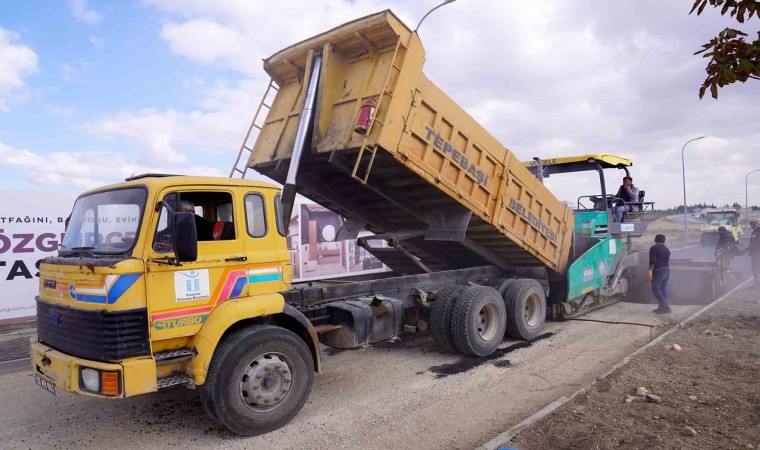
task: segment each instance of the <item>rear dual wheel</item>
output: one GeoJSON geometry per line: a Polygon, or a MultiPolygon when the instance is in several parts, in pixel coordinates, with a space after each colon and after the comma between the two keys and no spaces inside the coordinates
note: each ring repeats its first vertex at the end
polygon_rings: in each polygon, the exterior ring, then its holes
{"type": "Polygon", "coordinates": [[[538,336],[543,329],[546,317],[546,299],[544,289],[537,281],[530,279],[518,279],[508,286],[504,293],[504,297],[507,313],[507,322],[506,327],[507,335],[515,339],[532,339],[538,336]]]}
{"type": "Polygon", "coordinates": [[[463,354],[470,356],[485,356],[494,352],[503,340],[506,324],[507,314],[504,302],[498,291],[492,287],[482,286],[471,286],[462,290],[454,306],[451,318],[451,332],[456,348],[463,354]]]}
{"type": "Polygon", "coordinates": [[[431,308],[430,319],[430,329],[434,340],[443,351],[450,353],[456,353],[457,349],[451,331],[451,327],[452,313],[456,302],[459,296],[464,289],[464,286],[451,286],[443,289],[439,292],[431,308]]]}
{"type": "Polygon", "coordinates": [[[481,286],[456,286],[444,288],[440,291],[432,307],[430,319],[431,331],[434,339],[441,349],[450,353],[459,353],[471,356],[484,356],[490,354],[499,346],[503,339],[506,322],[506,312],[503,300],[497,290],[491,287],[481,286]]]}
{"type": "Polygon", "coordinates": [[[448,287],[440,291],[431,311],[430,326],[434,340],[444,350],[451,353],[460,353],[470,356],[483,356],[493,353],[501,343],[505,334],[515,339],[532,339],[541,334],[546,318],[546,296],[543,288],[537,281],[530,279],[502,279],[491,282],[489,286],[464,286],[448,287]]]}

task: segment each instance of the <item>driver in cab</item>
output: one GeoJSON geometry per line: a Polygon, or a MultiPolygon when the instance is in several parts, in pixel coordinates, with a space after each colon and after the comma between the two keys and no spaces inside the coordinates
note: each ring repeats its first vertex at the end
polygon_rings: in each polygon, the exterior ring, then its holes
{"type": "Polygon", "coordinates": [[[197,239],[199,241],[208,241],[213,240],[213,225],[204,218],[195,213],[195,205],[192,201],[182,200],[180,203],[180,212],[189,212],[194,214],[196,227],[197,239]]]}

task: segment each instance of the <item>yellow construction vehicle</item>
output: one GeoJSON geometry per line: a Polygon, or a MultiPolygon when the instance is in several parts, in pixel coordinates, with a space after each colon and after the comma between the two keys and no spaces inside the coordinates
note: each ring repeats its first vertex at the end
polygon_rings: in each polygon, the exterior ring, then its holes
{"type": "Polygon", "coordinates": [[[719,236],[718,228],[724,227],[733,235],[738,243],[741,238],[743,233],[743,229],[739,220],[740,213],[734,208],[727,207],[723,208],[705,208],[700,214],[700,218],[704,218],[705,224],[701,227],[700,244],[703,246],[716,246],[719,236]]]}

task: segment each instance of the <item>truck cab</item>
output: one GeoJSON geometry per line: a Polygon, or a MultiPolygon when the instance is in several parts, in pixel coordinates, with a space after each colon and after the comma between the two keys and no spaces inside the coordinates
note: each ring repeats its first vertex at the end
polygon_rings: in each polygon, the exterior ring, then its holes
{"type": "MultiPolygon", "coordinates": [[[[206,382],[216,348],[245,324],[273,325],[289,334],[295,356],[282,349],[278,354],[289,355],[260,365],[256,374],[288,395],[291,385],[278,373],[309,365],[302,371],[310,381],[319,364],[318,345],[310,323],[298,312],[286,306],[282,292],[290,288],[292,272],[282,224],[278,187],[265,183],[217,178],[150,175],[130,178],[126,182],[86,192],[75,201],[58,257],[47,258],[40,267],[40,292],[37,298],[37,340],[31,344],[31,365],[38,384],[53,392],[57,389],[95,397],[124,398],[179,384],[195,386],[206,382]]],[[[271,396],[271,404],[280,403],[271,396]]]]}

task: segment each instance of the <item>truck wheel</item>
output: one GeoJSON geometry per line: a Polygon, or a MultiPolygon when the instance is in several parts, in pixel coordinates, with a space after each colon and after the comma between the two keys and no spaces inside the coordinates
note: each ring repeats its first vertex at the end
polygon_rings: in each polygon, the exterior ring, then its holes
{"type": "Polygon", "coordinates": [[[457,298],[463,289],[462,285],[443,288],[438,294],[432,306],[430,316],[430,327],[433,338],[442,350],[451,353],[456,353],[457,351],[451,332],[451,316],[454,305],[457,298]]]}
{"type": "Polygon", "coordinates": [[[546,317],[546,298],[543,288],[537,281],[530,279],[519,279],[509,286],[504,296],[504,300],[507,306],[507,334],[514,339],[532,339],[539,335],[543,328],[546,317]]]}
{"type": "Polygon", "coordinates": [[[485,356],[494,352],[503,340],[507,316],[504,301],[496,289],[484,286],[472,286],[464,289],[455,303],[451,318],[451,331],[456,347],[461,353],[471,356],[485,356]]]}
{"type": "Polygon", "coordinates": [[[212,417],[216,419],[233,432],[247,436],[259,435],[281,427],[294,417],[300,410],[308,397],[313,383],[314,371],[311,355],[304,341],[291,331],[279,327],[267,325],[257,325],[239,331],[226,338],[215,352],[204,384],[199,387],[202,403],[212,417]]]}
{"type": "Polygon", "coordinates": [[[503,296],[507,288],[517,279],[513,278],[497,278],[488,281],[487,285],[495,289],[503,296]]]}

